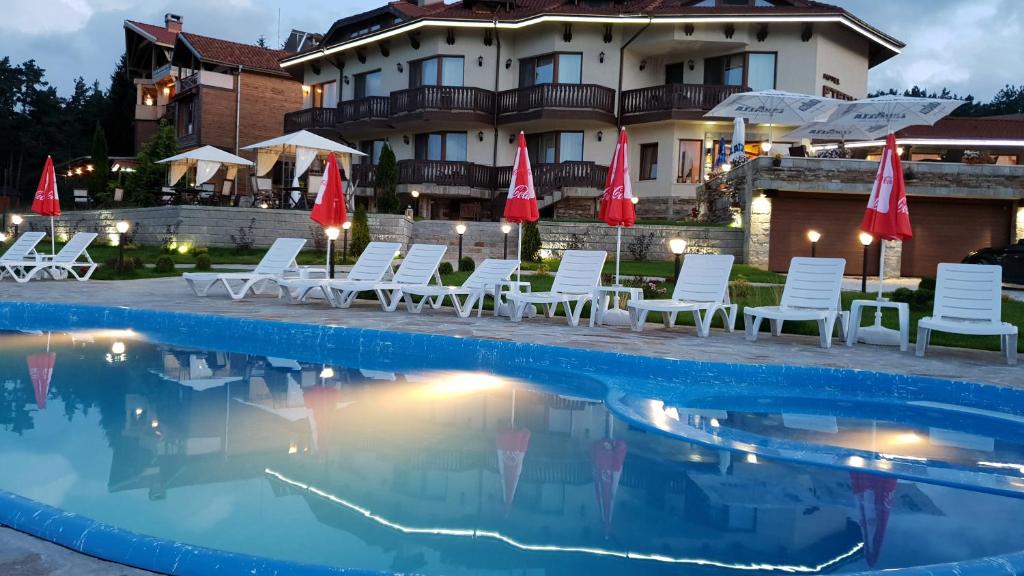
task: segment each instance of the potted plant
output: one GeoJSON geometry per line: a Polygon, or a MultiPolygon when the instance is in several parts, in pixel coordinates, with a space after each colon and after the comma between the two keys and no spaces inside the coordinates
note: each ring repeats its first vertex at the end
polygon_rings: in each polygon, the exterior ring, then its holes
{"type": "Polygon", "coordinates": [[[782,161],[782,155],[777,153],[772,158],[772,163],[773,167],[781,167],[782,161]]]}

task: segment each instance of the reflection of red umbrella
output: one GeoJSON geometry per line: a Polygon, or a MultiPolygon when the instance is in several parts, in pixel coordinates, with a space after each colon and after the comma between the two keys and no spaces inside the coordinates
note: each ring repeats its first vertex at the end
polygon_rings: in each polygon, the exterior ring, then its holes
{"type": "Polygon", "coordinates": [[[537,199],[524,133],[521,131],[518,136],[517,149],[503,216],[506,221],[519,224],[517,258],[522,262],[522,223],[527,222],[536,222],[539,218],[537,199]]]}
{"type": "Polygon", "coordinates": [[[527,429],[521,428],[519,429],[507,429],[498,432],[496,444],[497,448],[498,465],[502,480],[503,497],[507,509],[511,508],[515,495],[520,476],[522,471],[523,461],[528,448],[531,432],[527,429]]]}
{"type": "Polygon", "coordinates": [[[861,519],[860,523],[864,542],[866,560],[869,567],[874,567],[877,563],[883,542],[891,510],[891,500],[897,485],[896,478],[879,476],[855,472],[851,474],[852,488],[860,510],[861,519]]]}
{"type": "Polygon", "coordinates": [[[597,441],[592,445],[591,454],[596,495],[604,526],[606,539],[610,534],[612,525],[614,502],[621,475],[626,454],[626,443],[622,440],[605,439],[597,441]]]}
{"type": "Polygon", "coordinates": [[[27,363],[30,377],[34,391],[36,403],[39,409],[46,409],[46,401],[54,367],[56,358],[56,352],[46,352],[31,355],[27,357],[27,363]]]}
{"type": "Polygon", "coordinates": [[[54,217],[61,215],[59,199],[56,183],[55,171],[52,158],[48,155],[34,198],[31,209],[34,213],[50,217],[51,229],[51,249],[55,254],[54,225],[54,217]]]}
{"type": "Polygon", "coordinates": [[[314,445],[317,450],[321,451],[325,449],[325,440],[329,438],[330,432],[333,427],[333,420],[341,394],[338,389],[328,386],[314,386],[303,390],[303,401],[305,405],[312,413],[312,429],[314,445]]]}

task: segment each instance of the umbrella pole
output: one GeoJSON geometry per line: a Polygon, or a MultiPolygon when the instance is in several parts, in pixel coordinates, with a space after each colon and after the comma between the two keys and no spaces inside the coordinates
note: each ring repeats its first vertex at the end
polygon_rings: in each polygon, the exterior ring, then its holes
{"type": "MultiPolygon", "coordinates": [[[[621,286],[620,277],[620,260],[621,234],[622,226],[620,225],[615,228],[617,229],[616,246],[615,281],[615,286],[621,286]]],[[[620,301],[619,293],[616,291],[614,294],[614,309],[618,309],[620,301]]]]}
{"type": "Polygon", "coordinates": [[[55,230],[54,217],[50,215],[51,231],[51,254],[56,254],[55,245],[55,230]]]}
{"type": "MultiPolygon", "coordinates": [[[[886,243],[884,239],[880,239],[880,260],[879,279],[877,299],[879,301],[883,301],[883,285],[885,261],[886,243]]],[[[881,324],[882,310],[880,306],[877,306],[875,313],[875,326],[880,328],[881,324]]]]}
{"type": "Polygon", "coordinates": [[[517,283],[521,282],[522,249],[522,232],[523,224],[524,223],[520,222],[518,228],[517,256],[518,261],[517,268],[517,283]]]}
{"type": "Polygon", "coordinates": [[[327,269],[328,275],[329,278],[333,279],[333,273],[334,271],[332,265],[333,248],[331,240],[329,236],[327,239],[326,254],[326,260],[325,265],[327,269]]]}

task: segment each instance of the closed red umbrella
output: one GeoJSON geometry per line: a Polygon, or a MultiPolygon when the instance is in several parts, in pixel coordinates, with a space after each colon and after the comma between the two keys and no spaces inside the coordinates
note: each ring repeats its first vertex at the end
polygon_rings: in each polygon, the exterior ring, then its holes
{"type": "Polygon", "coordinates": [[[45,409],[48,392],[56,359],[56,352],[46,352],[31,355],[27,357],[27,362],[31,383],[32,381],[36,404],[39,409],[45,409]]]}
{"type": "Polygon", "coordinates": [[[525,455],[528,450],[531,432],[524,428],[511,428],[506,430],[499,431],[496,440],[498,466],[502,481],[503,499],[507,510],[511,508],[521,474],[525,455]]]}
{"type": "Polygon", "coordinates": [[[616,259],[616,284],[620,284],[619,273],[619,266],[621,246],[621,227],[632,227],[635,222],[635,212],[633,204],[628,159],[628,138],[625,128],[621,128],[613,154],[606,181],[599,212],[599,218],[609,225],[617,228],[616,259]]]}
{"type": "Polygon", "coordinates": [[[623,440],[604,439],[596,442],[592,445],[591,454],[596,497],[601,514],[606,538],[610,536],[612,524],[615,498],[622,473],[627,447],[623,440]]]}
{"type": "Polygon", "coordinates": [[[303,390],[303,403],[312,414],[311,421],[314,447],[322,456],[326,457],[327,444],[332,433],[337,406],[341,396],[340,391],[333,386],[317,385],[303,390]]]}
{"type": "Polygon", "coordinates": [[[31,209],[36,214],[50,217],[51,227],[51,251],[55,253],[55,242],[54,217],[61,215],[59,199],[56,183],[56,176],[52,158],[48,156],[36,191],[31,209]]]}
{"type": "MultiPolygon", "coordinates": [[[[537,197],[524,133],[521,131],[518,136],[517,147],[512,173],[503,216],[506,221],[519,224],[517,256],[521,264],[522,258],[522,223],[527,222],[535,222],[540,218],[537,203],[537,197]]],[[[520,278],[520,274],[517,270],[517,282],[520,278]]]]}
{"type": "MultiPolygon", "coordinates": [[[[327,229],[340,229],[347,220],[347,211],[342,182],[335,153],[331,152],[328,157],[325,170],[311,214],[311,219],[327,229]]],[[[333,278],[334,270],[332,262],[332,239],[329,234],[327,246],[329,275],[333,278]]]]}
{"type": "Polygon", "coordinates": [[[874,567],[877,563],[884,539],[892,507],[892,497],[897,485],[897,478],[851,472],[852,489],[860,511],[860,522],[865,550],[865,558],[869,567],[874,567]]]}

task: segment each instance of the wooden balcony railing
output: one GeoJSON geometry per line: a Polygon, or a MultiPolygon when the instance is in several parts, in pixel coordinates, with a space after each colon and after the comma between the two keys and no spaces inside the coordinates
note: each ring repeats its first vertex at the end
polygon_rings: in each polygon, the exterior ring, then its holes
{"type": "Polygon", "coordinates": [[[376,166],[367,162],[366,163],[354,164],[351,166],[352,173],[349,177],[350,181],[354,187],[363,187],[372,188],[375,184],[376,166]]]}
{"type": "Polygon", "coordinates": [[[547,108],[587,110],[614,115],[615,90],[604,86],[588,84],[542,84],[533,86],[503,91],[498,94],[498,114],[503,115],[520,113],[547,108]]]}
{"type": "MultiPolygon", "coordinates": [[[[558,163],[540,163],[532,166],[534,183],[538,190],[545,191],[576,187],[603,189],[607,175],[608,167],[591,162],[577,161],[569,161],[558,163]]],[[[496,186],[499,190],[507,189],[510,183],[512,171],[511,165],[496,168],[496,186]]]]}
{"type": "Polygon", "coordinates": [[[332,128],[336,125],[338,116],[336,108],[325,108],[315,107],[287,113],[284,116],[284,132],[288,133],[300,130],[322,128],[332,128]]]}
{"type": "Polygon", "coordinates": [[[451,161],[404,160],[398,162],[399,176],[399,184],[422,184],[429,183],[441,186],[468,186],[477,188],[494,189],[494,171],[493,167],[466,162],[451,161]]]}
{"type": "Polygon", "coordinates": [[[176,89],[175,91],[176,95],[181,95],[198,87],[200,76],[198,72],[192,74],[181,78],[176,78],[176,89]]]}
{"type": "Polygon", "coordinates": [[[339,102],[337,122],[350,122],[368,120],[383,120],[389,118],[389,98],[385,96],[371,96],[358,99],[339,102]]]}
{"type": "Polygon", "coordinates": [[[623,91],[621,97],[620,113],[623,117],[633,114],[642,114],[656,112],[670,112],[676,110],[706,111],[711,109],[733,94],[748,91],[747,87],[733,86],[693,84],[667,84],[659,86],[623,91]]]}
{"type": "Polygon", "coordinates": [[[395,91],[390,94],[390,113],[393,117],[411,113],[429,111],[460,112],[469,112],[487,115],[493,115],[495,102],[494,92],[474,87],[434,86],[422,86],[417,88],[395,91]]]}

